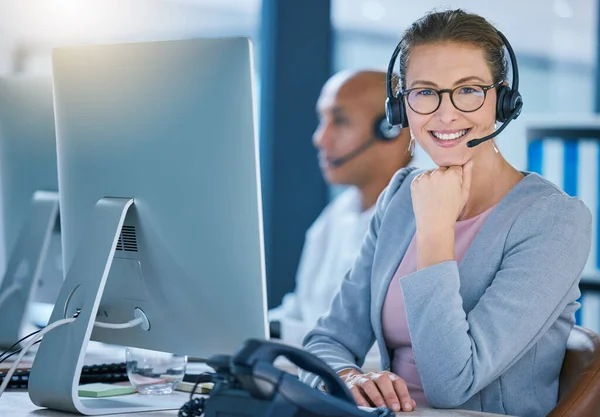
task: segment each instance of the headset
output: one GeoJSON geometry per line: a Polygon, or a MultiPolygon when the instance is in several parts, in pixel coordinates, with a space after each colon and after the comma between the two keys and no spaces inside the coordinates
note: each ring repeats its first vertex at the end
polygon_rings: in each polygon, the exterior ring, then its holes
{"type": "MultiPolygon", "coordinates": [[[[519,76],[516,56],[507,38],[500,31],[496,31],[504,43],[509,55],[513,74],[512,81],[512,86],[502,85],[497,87],[496,121],[503,123],[502,126],[491,134],[482,138],[470,140],[466,145],[471,148],[478,145],[500,134],[508,125],[511,121],[516,119],[520,115],[523,105],[523,100],[521,95],[518,90],[519,82],[519,76]]],[[[404,128],[408,127],[408,120],[402,92],[400,90],[395,97],[392,89],[393,74],[393,70],[397,57],[400,52],[401,43],[399,43],[393,53],[388,66],[386,81],[386,89],[387,97],[385,105],[386,115],[387,121],[392,125],[404,128]]]]}
{"type": "Polygon", "coordinates": [[[372,129],[372,137],[354,150],[339,158],[331,159],[328,161],[332,166],[339,167],[357,156],[369,148],[378,141],[389,142],[397,138],[401,131],[402,127],[390,124],[385,114],[382,114],[375,119],[372,129]]]}

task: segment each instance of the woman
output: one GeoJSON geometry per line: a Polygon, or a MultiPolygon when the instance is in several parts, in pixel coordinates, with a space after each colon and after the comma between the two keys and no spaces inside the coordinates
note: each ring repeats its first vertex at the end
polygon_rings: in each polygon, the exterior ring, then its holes
{"type": "MultiPolygon", "coordinates": [[[[400,86],[412,137],[428,154],[439,168],[425,173],[401,169],[380,197],[373,220],[353,269],[348,273],[331,308],[304,340],[305,348],[327,362],[345,380],[359,405],[387,406],[395,410],[411,411],[419,405],[531,416],[545,416],[556,404],[560,370],[579,295],[578,282],[591,246],[591,214],[581,201],[570,197],[536,174],[519,172],[505,160],[491,139],[471,148],[465,143],[491,134],[495,127],[498,86],[506,85],[507,67],[502,39],[494,27],[481,17],[456,10],[432,13],[414,23],[404,34],[400,46],[400,86]],[[376,339],[381,347],[383,372],[363,374],[360,366],[367,351],[376,339]]],[[[301,372],[301,378],[313,386],[318,383],[315,376],[301,372]]]]}

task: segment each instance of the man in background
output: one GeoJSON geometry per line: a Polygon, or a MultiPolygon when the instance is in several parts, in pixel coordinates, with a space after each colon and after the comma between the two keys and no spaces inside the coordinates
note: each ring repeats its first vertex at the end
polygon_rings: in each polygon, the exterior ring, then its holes
{"type": "Polygon", "coordinates": [[[306,233],[305,241],[296,277],[296,291],[285,296],[282,305],[268,312],[271,326],[283,341],[299,345],[304,337],[315,325],[319,317],[326,313],[345,275],[352,267],[375,209],[377,199],[396,171],[405,166],[411,161],[409,130],[389,126],[385,118],[384,107],[386,96],[386,73],[378,71],[345,71],[336,74],[328,80],[322,89],[317,105],[319,124],[313,136],[313,143],[317,150],[320,166],[324,177],[329,185],[349,186],[327,206],[306,233]]]}

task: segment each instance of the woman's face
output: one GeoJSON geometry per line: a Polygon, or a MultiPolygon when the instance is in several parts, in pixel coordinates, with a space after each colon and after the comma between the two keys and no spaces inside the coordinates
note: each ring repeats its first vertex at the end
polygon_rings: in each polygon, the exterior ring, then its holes
{"type": "Polygon", "coordinates": [[[406,90],[417,88],[412,94],[404,97],[411,134],[438,166],[446,166],[463,165],[494,144],[490,141],[469,149],[466,144],[469,140],[481,138],[493,132],[495,128],[496,104],[496,88],[491,88],[483,94],[481,89],[467,86],[491,86],[494,82],[491,71],[485,59],[483,50],[475,45],[447,42],[414,46],[409,56],[406,74],[406,90]],[[454,94],[454,101],[458,106],[469,110],[479,105],[485,95],[483,103],[477,110],[470,112],[461,111],[452,104],[449,93],[442,93],[440,106],[433,113],[424,115],[416,112],[408,104],[409,99],[414,107],[432,109],[437,101],[434,90],[451,89],[462,86],[454,94]]]}

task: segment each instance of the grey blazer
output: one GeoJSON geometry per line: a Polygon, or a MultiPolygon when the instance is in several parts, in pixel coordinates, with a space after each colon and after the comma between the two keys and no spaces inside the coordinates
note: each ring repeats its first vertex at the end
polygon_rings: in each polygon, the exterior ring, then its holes
{"type": "MultiPolygon", "coordinates": [[[[574,314],[578,307],[580,275],[589,255],[591,243],[591,213],[582,201],[567,195],[551,183],[533,172],[525,176],[497,205],[476,236],[461,263],[448,261],[420,270],[401,279],[400,283],[405,299],[407,319],[417,368],[430,406],[438,408],[457,408],[520,416],[545,416],[557,403],[558,380],[569,332],[574,324],[574,314]]],[[[305,338],[303,347],[324,360],[336,371],[351,367],[359,369],[375,339],[380,345],[382,369],[390,370],[390,355],[383,340],[381,316],[383,301],[390,282],[415,232],[415,223],[409,183],[420,172],[403,169],[398,171],[378,200],[375,213],[355,264],[345,277],[342,286],[329,311],[305,338]]],[[[315,375],[301,371],[300,378],[314,387],[319,382],[315,375]]]]}

